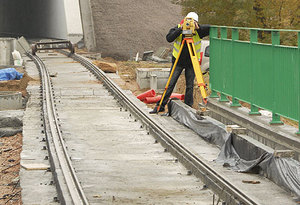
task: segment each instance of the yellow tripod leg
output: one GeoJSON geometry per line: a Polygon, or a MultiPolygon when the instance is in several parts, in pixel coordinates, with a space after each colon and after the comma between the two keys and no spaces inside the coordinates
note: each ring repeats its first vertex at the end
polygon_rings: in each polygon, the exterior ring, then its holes
{"type": "Polygon", "coordinates": [[[163,93],[159,104],[157,108],[157,110],[158,112],[160,108],[166,93],[167,89],[169,85],[175,69],[177,65],[179,59],[184,45],[186,41],[185,38],[182,42],[178,55],[178,56],[175,61],[171,70],[171,72],[169,76],[168,80],[166,84],[165,89],[163,93]]]}
{"type": "Polygon", "coordinates": [[[198,85],[198,86],[200,89],[200,90],[203,100],[204,103],[207,104],[207,94],[205,89],[206,85],[204,81],[200,66],[197,56],[196,50],[194,44],[193,39],[187,39],[186,41],[188,48],[192,63],[194,70],[195,75],[198,85]]]}

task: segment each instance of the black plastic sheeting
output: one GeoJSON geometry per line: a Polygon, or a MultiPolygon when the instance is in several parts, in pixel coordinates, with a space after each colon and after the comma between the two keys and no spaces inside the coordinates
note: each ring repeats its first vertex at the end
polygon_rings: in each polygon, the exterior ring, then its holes
{"type": "Polygon", "coordinates": [[[234,134],[226,132],[224,124],[223,124],[210,118],[206,118],[198,115],[195,110],[191,108],[179,100],[171,100],[168,105],[169,115],[176,120],[196,132],[200,137],[209,142],[216,145],[221,149],[218,157],[215,161],[222,164],[227,167],[229,167],[238,172],[262,174],[280,186],[285,188],[286,190],[294,193],[300,198],[300,163],[292,158],[279,158],[274,156],[273,153],[264,152],[257,159],[249,160],[242,159],[233,144],[232,141],[234,134]]]}
{"type": "Polygon", "coordinates": [[[22,121],[23,115],[23,111],[0,111],[0,138],[2,137],[6,137],[13,136],[18,133],[22,132],[23,123],[22,121]]]}

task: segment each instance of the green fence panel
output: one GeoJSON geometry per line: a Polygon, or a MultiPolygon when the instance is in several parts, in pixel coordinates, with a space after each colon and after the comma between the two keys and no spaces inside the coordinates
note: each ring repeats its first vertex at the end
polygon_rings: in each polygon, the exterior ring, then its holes
{"type": "MultiPolygon", "coordinates": [[[[258,108],[266,109],[273,113],[273,120],[269,123],[281,123],[279,116],[283,116],[299,122],[300,116],[300,31],[263,29],[241,28],[212,26],[210,33],[210,85],[212,92],[211,97],[218,97],[217,92],[220,96],[220,101],[227,101],[226,96],[232,96],[232,106],[240,106],[238,99],[251,104],[251,112],[248,114],[259,114],[258,108]],[[298,47],[291,47],[280,45],[280,32],[298,32],[298,47]],[[268,44],[258,43],[258,33],[264,31],[271,33],[272,41],[268,44]],[[243,41],[239,40],[239,30],[244,30],[249,31],[249,35],[250,41],[243,41]],[[228,32],[230,29],[232,38],[228,38],[228,32]]],[[[300,134],[300,129],[297,133],[300,134]]]]}
{"type": "Polygon", "coordinates": [[[235,56],[239,56],[239,58],[234,58],[235,63],[235,67],[234,69],[236,74],[235,76],[236,78],[234,79],[235,85],[234,83],[235,91],[235,97],[241,100],[242,99],[246,102],[250,103],[251,101],[249,93],[250,93],[251,89],[252,70],[251,57],[250,43],[234,42],[235,46],[235,56]]]}
{"type": "Polygon", "coordinates": [[[272,90],[273,90],[272,85],[273,87],[274,81],[272,75],[273,75],[272,60],[272,47],[267,45],[254,44],[253,47],[253,60],[252,58],[253,64],[253,70],[254,76],[252,76],[253,83],[252,84],[252,88],[251,92],[253,96],[253,99],[251,99],[251,103],[257,106],[265,109],[272,110],[273,95],[272,90]]]}

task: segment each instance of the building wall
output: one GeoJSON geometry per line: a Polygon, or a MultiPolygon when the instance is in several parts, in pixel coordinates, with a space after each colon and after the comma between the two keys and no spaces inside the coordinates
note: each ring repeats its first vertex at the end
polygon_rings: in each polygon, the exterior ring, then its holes
{"type": "MultiPolygon", "coordinates": [[[[80,11],[74,12],[73,5],[69,7],[73,9],[66,8],[69,18],[68,27],[67,24],[65,6],[67,7],[66,0],[62,1],[63,0],[0,0],[0,36],[24,36],[28,38],[50,38],[67,39],[69,34],[68,32],[77,32],[82,34],[81,24],[80,19],[80,11]],[[72,13],[75,17],[73,23],[70,19],[70,13],[72,13]],[[79,21],[80,25],[76,24],[74,22],[78,22],[79,21]]],[[[80,8],[76,6],[77,10],[80,8]]]]}

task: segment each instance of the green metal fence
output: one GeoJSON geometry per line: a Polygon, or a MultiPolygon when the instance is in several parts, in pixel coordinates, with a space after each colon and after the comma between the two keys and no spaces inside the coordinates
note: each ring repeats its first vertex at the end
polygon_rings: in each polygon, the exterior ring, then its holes
{"type": "MultiPolygon", "coordinates": [[[[210,97],[219,97],[221,101],[228,101],[227,96],[232,96],[232,101],[231,106],[240,106],[239,101],[240,100],[251,104],[251,110],[249,114],[259,114],[258,109],[260,108],[268,110],[273,113],[271,124],[275,124],[282,123],[279,116],[283,116],[299,122],[300,118],[300,36],[300,31],[246,28],[212,26],[210,32],[210,86],[212,93],[210,97]],[[280,45],[280,32],[293,32],[297,34],[295,38],[298,36],[298,47],[280,45]],[[269,44],[259,42],[260,38],[258,36],[263,33],[270,33],[271,39],[269,44]],[[243,32],[243,39],[247,33],[249,41],[244,41],[240,40],[240,33],[243,32]]],[[[300,125],[299,130],[297,134],[300,134],[300,125]]]]}

